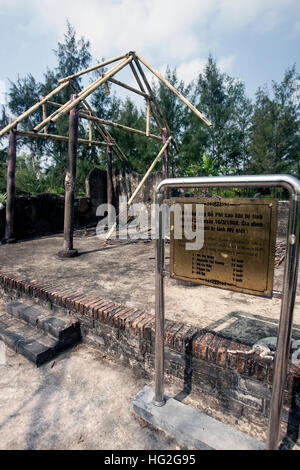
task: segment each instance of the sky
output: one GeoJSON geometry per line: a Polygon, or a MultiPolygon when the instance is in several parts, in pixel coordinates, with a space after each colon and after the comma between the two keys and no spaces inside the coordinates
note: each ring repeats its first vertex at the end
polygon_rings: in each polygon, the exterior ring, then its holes
{"type": "Polygon", "coordinates": [[[78,38],[83,37],[91,41],[91,50],[95,63],[103,57],[107,59],[132,50],[136,51],[157,70],[163,73],[167,65],[177,68],[178,76],[187,83],[196,78],[203,69],[209,54],[215,58],[221,70],[245,83],[248,96],[254,98],[257,88],[266,84],[270,85],[272,80],[281,81],[286,69],[295,63],[300,73],[300,0],[83,0],[0,0],[0,103],[5,102],[5,93],[8,89],[9,79],[13,81],[30,73],[40,80],[47,68],[54,68],[56,61],[53,51],[59,41],[63,41],[67,19],[75,28],[78,38]]]}

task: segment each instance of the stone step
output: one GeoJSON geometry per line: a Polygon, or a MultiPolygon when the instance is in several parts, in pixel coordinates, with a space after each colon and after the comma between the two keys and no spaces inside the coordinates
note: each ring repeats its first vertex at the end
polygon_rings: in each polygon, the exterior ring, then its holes
{"type": "Polygon", "coordinates": [[[19,302],[10,302],[6,307],[6,311],[11,315],[47,333],[60,340],[68,338],[66,337],[73,336],[75,332],[80,337],[80,325],[78,321],[63,315],[57,314],[47,310],[38,308],[19,302]]]}
{"type": "Polygon", "coordinates": [[[78,321],[74,321],[66,316],[55,314],[45,309],[41,310],[35,307],[18,302],[12,302],[6,305],[7,313],[0,316],[0,339],[9,347],[21,354],[34,363],[38,367],[52,359],[61,352],[78,343],[81,339],[80,325],[78,321]]]}

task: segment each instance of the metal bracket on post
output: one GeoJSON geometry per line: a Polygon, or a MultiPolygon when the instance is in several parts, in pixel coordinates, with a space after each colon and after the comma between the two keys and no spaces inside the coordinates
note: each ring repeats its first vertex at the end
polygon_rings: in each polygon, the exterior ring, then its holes
{"type": "Polygon", "coordinates": [[[280,322],[279,327],[274,371],[268,433],[266,447],[269,451],[278,449],[280,424],[283,402],[283,394],[286,381],[292,330],[293,314],[296,294],[299,260],[300,220],[300,181],[289,175],[263,175],[261,176],[239,176],[166,179],[157,187],[156,194],[157,209],[159,213],[156,220],[158,224],[156,237],[156,338],[155,351],[156,355],[155,362],[156,366],[155,393],[154,404],[161,407],[165,404],[164,393],[164,277],[165,270],[164,255],[164,225],[162,213],[163,195],[166,190],[189,188],[230,188],[237,187],[241,188],[258,187],[282,187],[288,190],[290,194],[290,213],[287,244],[287,251],[284,275],[280,322]]]}

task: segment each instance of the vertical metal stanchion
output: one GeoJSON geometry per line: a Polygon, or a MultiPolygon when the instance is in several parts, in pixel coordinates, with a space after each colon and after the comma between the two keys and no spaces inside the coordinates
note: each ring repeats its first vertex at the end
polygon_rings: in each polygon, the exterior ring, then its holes
{"type": "MultiPolygon", "coordinates": [[[[114,204],[114,195],[113,174],[113,165],[112,148],[109,144],[107,147],[107,193],[108,215],[108,222],[109,230],[114,224],[115,218],[113,213],[112,211],[112,207],[114,204]]],[[[111,144],[111,140],[110,137],[106,137],[107,142],[111,144]]]]}
{"type": "Polygon", "coordinates": [[[291,199],[286,260],[285,267],[280,321],[278,333],[276,357],[274,371],[268,433],[266,448],[271,451],[278,448],[280,429],[280,422],[283,404],[283,395],[286,382],[292,332],[293,314],[297,287],[300,245],[300,181],[289,175],[252,175],[254,176],[225,177],[181,178],[164,180],[158,187],[156,191],[156,198],[158,214],[156,221],[158,225],[158,231],[156,245],[156,343],[155,347],[156,359],[156,380],[154,405],[161,406],[165,405],[164,392],[164,277],[165,273],[164,262],[163,213],[162,209],[163,195],[167,189],[214,187],[284,187],[291,193],[291,199]]]}
{"type": "Polygon", "coordinates": [[[282,302],[275,361],[273,382],[269,424],[267,442],[266,446],[268,450],[277,450],[280,433],[280,424],[283,402],[283,395],[286,382],[288,362],[291,342],[293,314],[297,285],[299,257],[300,219],[300,206],[299,195],[292,194],[291,198],[290,207],[290,216],[287,245],[286,264],[285,264],[283,296],[282,302]]]}
{"type": "Polygon", "coordinates": [[[164,243],[164,225],[163,202],[164,196],[160,193],[156,198],[156,222],[158,229],[156,233],[156,278],[155,282],[156,298],[156,324],[155,347],[155,393],[154,404],[159,407],[161,407],[165,404],[164,393],[164,325],[165,321],[164,302],[164,250],[165,252],[164,243]]]}
{"type": "MultiPolygon", "coordinates": [[[[169,177],[169,150],[170,149],[166,148],[163,158],[163,179],[168,179],[169,177]]],[[[169,136],[168,132],[166,128],[164,128],[162,134],[163,141],[163,145],[165,145],[167,142],[169,138],[169,136]]],[[[165,193],[165,198],[168,199],[169,197],[169,190],[166,190],[165,193]]]]}

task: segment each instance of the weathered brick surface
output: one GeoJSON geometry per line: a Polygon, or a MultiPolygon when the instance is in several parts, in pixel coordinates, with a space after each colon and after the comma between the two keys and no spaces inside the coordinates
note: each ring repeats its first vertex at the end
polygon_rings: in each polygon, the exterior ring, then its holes
{"type": "MultiPolygon", "coordinates": [[[[165,339],[166,347],[165,362],[166,374],[181,380],[186,388],[190,388],[213,399],[219,408],[238,417],[243,416],[265,426],[270,408],[271,388],[273,377],[273,362],[254,355],[245,354],[250,346],[223,337],[212,331],[201,330],[182,323],[166,320],[165,325],[165,339]],[[229,351],[242,351],[236,355],[229,351]]],[[[154,316],[135,308],[123,306],[97,296],[92,296],[80,291],[72,291],[61,286],[59,282],[42,284],[37,280],[22,279],[2,273],[0,277],[0,288],[6,300],[28,298],[47,307],[71,315],[80,321],[82,334],[84,338],[95,343],[102,352],[117,359],[125,365],[139,368],[153,375],[155,359],[155,320],[154,316]]],[[[296,424],[300,421],[300,366],[290,365],[284,399],[285,406],[282,419],[296,424]]]]}

